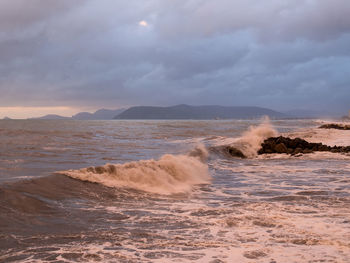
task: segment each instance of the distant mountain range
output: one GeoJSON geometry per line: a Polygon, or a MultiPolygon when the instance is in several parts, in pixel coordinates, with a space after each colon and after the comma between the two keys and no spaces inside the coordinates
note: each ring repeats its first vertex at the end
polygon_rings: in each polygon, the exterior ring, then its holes
{"type": "Polygon", "coordinates": [[[85,112],[81,112],[76,114],[71,117],[64,117],[59,115],[51,114],[40,117],[34,118],[31,119],[42,119],[59,120],[63,119],[70,120],[68,119],[81,120],[110,120],[114,118],[117,115],[124,111],[126,109],[118,109],[114,110],[104,109],[100,109],[93,113],[85,112]]]}
{"type": "Polygon", "coordinates": [[[113,118],[116,119],[193,119],[198,120],[221,119],[250,119],[259,118],[263,116],[268,116],[271,118],[287,118],[288,115],[270,109],[258,107],[238,106],[233,106],[229,107],[212,105],[208,106],[193,106],[181,104],[179,105],[168,107],[139,106],[129,108],[113,118]]]}
{"type": "Polygon", "coordinates": [[[56,120],[71,119],[70,117],[66,117],[54,114],[49,114],[41,117],[33,118],[29,118],[32,119],[36,119],[51,120],[56,120]]]}
{"type": "Polygon", "coordinates": [[[32,119],[46,119],[59,120],[63,119],[67,120],[71,119],[78,120],[101,120],[124,119],[149,119],[153,120],[166,119],[192,119],[196,120],[223,119],[252,119],[259,118],[263,116],[268,116],[273,119],[290,118],[308,118],[331,117],[335,117],[338,115],[318,111],[304,110],[298,109],[282,112],[275,111],[267,108],[243,106],[218,106],[214,105],[196,106],[182,104],[168,107],[144,106],[138,106],[127,109],[118,109],[114,110],[104,109],[100,109],[93,113],[85,112],[81,112],[76,114],[71,117],[67,117],[51,114],[32,119]]]}
{"type": "Polygon", "coordinates": [[[72,116],[73,119],[80,120],[108,120],[112,119],[116,116],[126,110],[124,109],[109,110],[107,109],[100,109],[93,113],[83,112],[81,112],[77,114],[72,116]]]}

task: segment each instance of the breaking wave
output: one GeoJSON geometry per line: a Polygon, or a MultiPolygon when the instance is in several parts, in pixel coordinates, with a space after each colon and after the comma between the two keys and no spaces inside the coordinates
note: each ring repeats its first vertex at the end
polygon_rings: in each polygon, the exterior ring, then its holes
{"type": "Polygon", "coordinates": [[[210,177],[207,164],[203,162],[207,157],[207,152],[203,145],[198,147],[188,155],[177,155],[165,154],[158,160],[144,160],[120,164],[107,164],[103,166],[92,167],[75,170],[62,171],[57,173],[77,179],[101,184],[110,187],[126,187],[158,194],[172,194],[190,191],[195,184],[204,184],[209,183],[210,177]]]}
{"type": "Polygon", "coordinates": [[[246,157],[251,158],[256,157],[258,151],[261,147],[261,145],[264,141],[266,138],[277,136],[278,132],[273,128],[268,117],[265,117],[262,122],[259,126],[250,126],[248,131],[244,132],[241,138],[237,141],[237,145],[238,147],[243,153],[246,157]]]}
{"type": "Polygon", "coordinates": [[[262,119],[262,123],[257,126],[250,126],[248,130],[243,133],[241,137],[237,138],[228,138],[220,139],[219,143],[216,143],[214,147],[210,147],[215,153],[217,150],[227,152],[227,148],[232,148],[236,149],[240,152],[247,158],[253,158],[257,157],[257,153],[265,139],[279,135],[278,133],[272,126],[268,117],[262,119]]]}

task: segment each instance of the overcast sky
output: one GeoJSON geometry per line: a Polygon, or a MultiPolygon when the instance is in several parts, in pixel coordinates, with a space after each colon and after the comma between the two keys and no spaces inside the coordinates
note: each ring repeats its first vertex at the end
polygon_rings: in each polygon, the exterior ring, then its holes
{"type": "Polygon", "coordinates": [[[285,110],[297,108],[345,112],[350,108],[350,0],[150,0],[0,0],[0,117],[6,115],[20,116],[38,114],[42,112],[69,115],[81,110],[94,110],[100,108],[115,108],[137,105],[173,105],[183,103],[196,105],[207,104],[230,105],[251,105],[267,107],[277,110],[285,110]]]}

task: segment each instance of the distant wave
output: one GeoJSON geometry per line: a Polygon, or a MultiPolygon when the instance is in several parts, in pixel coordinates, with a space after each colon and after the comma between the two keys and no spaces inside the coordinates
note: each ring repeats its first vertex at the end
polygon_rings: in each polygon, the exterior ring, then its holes
{"type": "Polygon", "coordinates": [[[101,184],[110,187],[125,187],[160,194],[172,194],[190,191],[195,184],[205,184],[210,182],[210,177],[207,164],[204,162],[207,157],[207,153],[204,146],[200,146],[187,155],[177,155],[165,154],[158,160],[144,160],[122,164],[107,164],[103,166],[92,167],[75,170],[61,171],[56,173],[61,174],[77,179],[101,184]]]}

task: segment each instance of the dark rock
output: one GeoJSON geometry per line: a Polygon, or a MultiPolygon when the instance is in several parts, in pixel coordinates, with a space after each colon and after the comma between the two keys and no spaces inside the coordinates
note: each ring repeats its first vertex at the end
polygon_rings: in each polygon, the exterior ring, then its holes
{"type": "Polygon", "coordinates": [[[275,146],[275,151],[278,153],[288,153],[288,149],[283,142],[280,143],[275,146]]]}
{"type": "Polygon", "coordinates": [[[230,146],[226,148],[228,149],[227,150],[230,155],[236,157],[242,158],[246,158],[246,157],[241,150],[238,149],[234,147],[230,146]]]}
{"type": "Polygon", "coordinates": [[[298,144],[297,140],[295,139],[296,140],[291,140],[290,144],[289,142],[289,147],[291,147],[293,149],[297,148],[298,144]]]}
{"type": "Polygon", "coordinates": [[[287,154],[288,153],[289,154],[293,154],[294,150],[292,148],[288,148],[287,154]]]}
{"type": "MultiPolygon", "coordinates": [[[[293,155],[297,155],[302,153],[305,154],[311,153],[317,151],[327,151],[337,153],[350,153],[350,146],[333,146],[333,147],[325,145],[321,143],[310,143],[305,140],[298,138],[293,139],[286,137],[280,136],[278,137],[271,137],[267,139],[262,143],[261,148],[258,152],[258,154],[284,153],[293,155]]],[[[235,155],[238,153],[234,153],[235,155]]]]}
{"type": "Polygon", "coordinates": [[[322,145],[318,147],[318,151],[328,151],[329,149],[327,145],[322,145]]]}
{"type": "Polygon", "coordinates": [[[322,125],[318,128],[331,129],[347,130],[350,130],[350,125],[333,124],[332,124],[326,124],[322,125]]]}
{"type": "Polygon", "coordinates": [[[295,155],[300,154],[298,153],[302,153],[303,150],[302,149],[298,147],[298,148],[295,149],[293,153],[295,155]]]}

